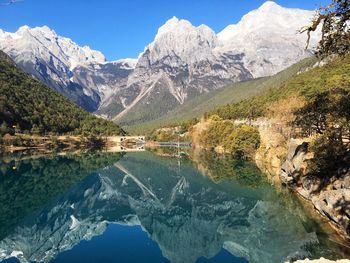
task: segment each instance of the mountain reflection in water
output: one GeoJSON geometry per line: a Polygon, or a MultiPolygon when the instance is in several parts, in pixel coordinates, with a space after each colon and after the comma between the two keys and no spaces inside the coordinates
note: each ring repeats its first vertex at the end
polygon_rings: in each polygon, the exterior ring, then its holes
{"type": "Polygon", "coordinates": [[[317,223],[311,220],[301,207],[286,194],[280,193],[267,183],[254,165],[205,154],[193,164],[190,160],[158,156],[148,152],[120,154],[90,154],[47,157],[1,161],[0,173],[0,261],[10,262],[162,262],[183,263],[206,262],[283,262],[290,259],[321,256],[332,258],[341,257],[341,252],[327,243],[327,237],[320,233],[317,223]]]}

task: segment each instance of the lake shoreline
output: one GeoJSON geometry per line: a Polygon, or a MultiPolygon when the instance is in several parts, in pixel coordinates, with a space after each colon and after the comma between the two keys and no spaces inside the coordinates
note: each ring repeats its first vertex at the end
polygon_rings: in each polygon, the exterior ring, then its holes
{"type": "MultiPolygon", "coordinates": [[[[12,224],[10,213],[14,207],[32,208],[18,217],[15,230],[9,229],[4,235],[5,255],[11,255],[13,250],[24,251],[23,257],[30,258],[34,254],[39,260],[43,254],[38,248],[44,245],[39,242],[51,239],[49,256],[65,255],[58,249],[63,240],[69,240],[69,250],[79,251],[79,243],[91,230],[91,226],[99,231],[92,233],[97,239],[109,241],[99,226],[102,222],[137,224],[150,233],[150,237],[165,251],[171,251],[174,259],[178,258],[178,251],[188,259],[186,251],[197,258],[204,256],[223,262],[215,257],[222,247],[228,251],[227,257],[243,257],[252,262],[283,262],[299,251],[304,251],[307,256],[314,258],[324,257],[333,259],[348,258],[335,244],[326,240],[326,234],[304,208],[285,190],[280,191],[270,184],[253,163],[236,165],[232,164],[231,159],[203,155],[197,164],[190,158],[170,158],[147,151],[142,153],[131,153],[111,155],[107,153],[68,154],[54,154],[42,157],[22,156],[3,158],[1,171],[4,176],[3,190],[7,197],[2,215],[9,217],[4,221],[12,224]],[[29,231],[17,232],[18,229],[32,229],[36,225],[34,237],[46,237],[30,242],[33,253],[29,253],[20,246],[32,239],[33,233],[29,231]],[[306,246],[310,242],[320,249],[321,254],[306,246]],[[193,246],[180,242],[185,236],[193,246]],[[74,235],[75,239],[62,239],[62,235],[70,237],[69,233],[74,235]],[[220,181],[210,175],[224,175],[220,181]],[[34,183],[37,188],[33,191],[27,191],[34,183]],[[241,245],[245,250],[237,250],[236,244],[241,245]],[[35,221],[29,216],[35,212],[35,221]],[[261,178],[258,182],[253,179],[253,186],[251,178],[261,178]],[[28,201],[33,202],[34,206],[28,206],[28,201]],[[254,253],[258,247],[260,254],[254,253]],[[160,209],[163,203],[166,210],[160,209]],[[55,222],[54,229],[50,222],[55,222]],[[9,240],[13,241],[9,248],[9,240]],[[229,173],[227,169],[235,170],[229,173]]],[[[171,149],[177,154],[179,149],[171,149]]],[[[164,153],[169,149],[163,147],[164,153]]],[[[304,258],[303,254],[298,258],[304,258]]]]}
{"type": "MultiPolygon", "coordinates": [[[[332,238],[331,240],[336,243],[345,248],[349,248],[348,244],[349,240],[339,228],[336,224],[335,224],[328,218],[323,215],[315,208],[313,204],[310,200],[306,198],[297,191],[287,187],[292,193],[299,202],[309,213],[312,218],[317,221],[321,222],[322,229],[332,238]]],[[[78,153],[92,150],[92,147],[85,147],[88,145],[81,145],[73,147],[67,148],[54,148],[46,147],[51,144],[49,143],[43,145],[39,145],[31,147],[9,146],[5,147],[5,151],[3,151],[4,154],[9,153],[22,153],[29,152],[24,155],[31,155],[34,153],[39,156],[44,156],[52,154],[64,155],[72,153],[78,153]]],[[[109,148],[113,148],[115,143],[111,143],[110,141],[106,140],[106,144],[101,148],[97,148],[98,151],[105,150],[109,148]]],[[[159,142],[151,142],[144,145],[151,149],[161,148],[159,142]]],[[[282,187],[287,189],[281,185],[271,181],[276,188],[282,187]]],[[[192,144],[192,149],[202,149],[198,145],[192,144]]],[[[176,155],[164,154],[164,157],[179,157],[176,155]]],[[[224,156],[226,154],[215,150],[216,154],[224,156]]],[[[267,173],[260,169],[265,176],[267,173]]],[[[256,160],[251,160],[256,164],[256,160]]],[[[269,180],[272,179],[267,176],[269,180]]],[[[69,138],[70,140],[73,138],[69,138]]]]}
{"type": "MultiPolygon", "coordinates": [[[[314,211],[321,215],[348,246],[349,242],[348,223],[346,212],[342,213],[344,206],[341,205],[335,206],[330,205],[336,203],[343,198],[347,200],[347,193],[348,185],[345,176],[337,180],[331,181],[329,187],[320,190],[320,192],[314,191],[318,185],[307,178],[307,162],[314,154],[302,146],[309,144],[310,138],[303,138],[295,139],[283,133],[285,130],[289,132],[288,127],[281,128],[280,123],[275,123],[274,120],[266,119],[259,119],[250,123],[257,128],[260,138],[260,146],[251,158],[271,183],[277,187],[282,187],[288,189],[295,194],[296,198],[301,198],[306,202],[310,204],[309,209],[314,211]],[[341,192],[341,194],[337,193],[337,196],[333,195],[337,192],[341,192]]],[[[208,148],[202,143],[202,133],[210,127],[210,121],[203,120],[192,127],[191,132],[192,141],[195,148],[202,149],[208,148]]],[[[220,145],[217,145],[211,150],[219,154],[231,154],[220,145]]],[[[245,123],[244,119],[241,123],[245,123]]]]}
{"type": "Polygon", "coordinates": [[[0,153],[9,153],[29,151],[47,153],[51,153],[59,151],[77,151],[93,149],[99,149],[117,146],[114,138],[118,136],[84,137],[85,136],[69,135],[45,136],[37,135],[19,134],[13,136],[7,135],[3,137],[0,143],[0,153]]]}

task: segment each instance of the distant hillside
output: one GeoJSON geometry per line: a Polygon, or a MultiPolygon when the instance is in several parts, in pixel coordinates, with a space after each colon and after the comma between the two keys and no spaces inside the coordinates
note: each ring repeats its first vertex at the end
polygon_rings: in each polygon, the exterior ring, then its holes
{"type": "Polygon", "coordinates": [[[310,98],[322,92],[331,90],[337,88],[342,88],[350,91],[350,55],[348,55],[343,58],[337,58],[324,65],[318,66],[294,76],[286,81],[277,89],[270,89],[265,91],[259,95],[243,101],[222,106],[208,112],[207,115],[217,114],[224,119],[237,119],[250,117],[254,118],[266,115],[271,110],[271,105],[277,101],[287,103],[292,97],[301,99],[310,98]]]}
{"type": "Polygon", "coordinates": [[[83,110],[70,101],[27,74],[17,67],[13,61],[4,53],[0,51],[0,124],[10,127],[16,126],[17,129],[31,133],[43,134],[49,132],[60,134],[72,132],[72,133],[88,135],[102,135],[121,134],[125,132],[118,126],[113,123],[94,116],[83,110]]]}
{"type": "Polygon", "coordinates": [[[128,131],[137,133],[138,132],[150,131],[155,128],[171,124],[175,124],[185,122],[193,118],[199,118],[205,113],[213,110],[220,106],[239,102],[243,100],[248,99],[263,93],[264,91],[278,88],[285,82],[302,71],[316,63],[316,58],[307,58],[283,71],[273,76],[246,81],[232,84],[220,89],[207,93],[201,95],[193,99],[186,102],[164,116],[155,120],[127,127],[125,127],[128,131]]]}

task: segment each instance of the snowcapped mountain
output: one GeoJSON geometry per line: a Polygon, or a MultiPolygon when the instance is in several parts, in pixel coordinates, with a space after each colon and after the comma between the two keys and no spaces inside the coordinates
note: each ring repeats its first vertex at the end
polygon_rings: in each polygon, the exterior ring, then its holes
{"type": "MultiPolygon", "coordinates": [[[[314,15],[314,11],[310,11],[299,9],[294,9],[284,8],[271,1],[267,1],[258,9],[251,12],[244,16],[238,24],[228,26],[217,35],[220,45],[218,51],[225,54],[236,53],[244,53],[245,55],[243,59],[244,65],[251,73],[255,78],[274,74],[281,70],[310,55],[310,50],[304,50],[306,44],[307,38],[306,34],[299,34],[298,31],[304,26],[309,24],[314,15]]],[[[319,32],[315,32],[310,39],[310,48],[314,49],[318,43],[319,37],[319,32]]]]}
{"type": "Polygon", "coordinates": [[[57,35],[56,32],[46,26],[31,28],[27,26],[19,27],[18,32],[10,33],[0,30],[0,49],[6,53],[23,69],[28,73],[33,75],[37,78],[87,110],[92,111],[96,110],[104,98],[104,94],[108,94],[108,87],[112,86],[114,82],[124,78],[136,63],[131,60],[122,60],[114,62],[106,62],[105,58],[101,52],[93,50],[86,46],[81,47],[70,39],[57,35]]]}
{"type": "MultiPolygon", "coordinates": [[[[314,15],[314,11],[284,8],[269,0],[259,8],[245,15],[237,25],[230,25],[217,34],[205,25],[195,27],[188,21],[174,17],[160,27],[154,41],[146,47],[128,81],[128,85],[125,90],[120,90],[116,95],[123,104],[124,109],[113,118],[113,115],[106,115],[122,124],[132,124],[155,118],[169,111],[186,100],[190,99],[199,94],[220,88],[226,84],[230,83],[274,74],[311,55],[311,50],[305,50],[306,36],[296,32],[304,26],[309,24],[314,15]],[[131,97],[129,96],[131,91],[135,94],[131,97]]],[[[314,48],[320,35],[315,33],[310,42],[310,49],[314,48]]],[[[111,106],[105,105],[99,112],[103,113],[111,106]]],[[[118,103],[113,101],[113,108],[118,103]]]]}
{"type": "Polygon", "coordinates": [[[80,47],[68,38],[58,37],[56,33],[46,26],[33,28],[27,26],[23,26],[14,33],[0,32],[0,48],[10,56],[23,69],[67,97],[71,99],[79,105],[91,111],[96,108],[95,104],[99,101],[98,93],[94,90],[79,85],[71,80],[73,76],[73,70],[77,65],[93,63],[103,63],[105,60],[104,56],[98,51],[94,51],[87,47],[80,47]]]}
{"type": "Polygon", "coordinates": [[[74,69],[76,65],[80,64],[97,63],[101,63],[105,62],[105,58],[101,52],[92,50],[88,46],[81,47],[68,38],[60,37],[51,29],[46,26],[33,28],[29,28],[28,26],[22,26],[14,33],[0,32],[1,46],[8,54],[20,55],[15,51],[21,48],[22,53],[18,60],[19,61],[29,59],[25,55],[38,57],[41,56],[44,58],[49,54],[66,65],[68,65],[70,70],[74,69]]]}
{"type": "MultiPolygon", "coordinates": [[[[296,33],[300,28],[309,24],[315,12],[305,10],[284,8],[271,1],[267,1],[259,8],[248,13],[237,24],[228,26],[217,34],[206,25],[194,26],[188,21],[173,17],[160,27],[154,41],[148,45],[137,59],[125,59],[108,63],[102,54],[87,47],[81,47],[68,38],[59,36],[52,30],[45,26],[36,28],[22,27],[15,33],[10,33],[0,30],[0,49],[10,55],[19,66],[89,111],[94,111],[100,115],[114,120],[122,124],[130,124],[150,120],[160,116],[202,93],[217,89],[229,83],[275,74],[311,54],[311,50],[304,50],[307,36],[296,33]]],[[[311,38],[311,49],[316,45],[319,36],[318,32],[311,38]]]]}
{"type": "Polygon", "coordinates": [[[133,72],[128,79],[128,86],[124,89],[119,91],[116,95],[124,102],[125,109],[118,114],[114,119],[122,121],[126,114],[129,122],[138,122],[151,119],[167,112],[188,99],[192,98],[201,93],[216,89],[230,82],[234,82],[252,78],[252,76],[246,68],[244,68],[241,62],[241,56],[240,54],[223,57],[219,56],[215,53],[215,49],[218,45],[218,41],[215,33],[208,27],[204,25],[196,27],[186,20],[180,20],[175,17],[168,21],[160,28],[153,42],[145,48],[133,72]],[[130,97],[130,92],[134,93],[130,97]]]}

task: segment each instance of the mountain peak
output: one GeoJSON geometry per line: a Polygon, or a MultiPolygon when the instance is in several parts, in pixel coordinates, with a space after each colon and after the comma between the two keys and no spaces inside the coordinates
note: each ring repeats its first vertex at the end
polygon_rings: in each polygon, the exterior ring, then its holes
{"type": "Polygon", "coordinates": [[[264,11],[268,11],[277,9],[281,9],[282,7],[273,1],[267,1],[259,7],[258,10],[264,11]]]}
{"type": "MultiPolygon", "coordinates": [[[[296,32],[302,27],[310,23],[311,18],[313,17],[314,11],[305,10],[296,8],[289,8],[283,7],[272,1],[267,1],[257,9],[251,11],[243,16],[239,23],[230,25],[217,34],[219,40],[223,42],[230,42],[232,47],[236,46],[237,39],[249,39],[249,35],[256,36],[259,41],[263,39],[271,41],[271,36],[273,35],[277,38],[280,36],[291,36],[293,41],[303,41],[304,37],[303,35],[296,35],[296,32]],[[269,36],[270,40],[265,37],[269,36]]],[[[249,46],[249,44],[242,40],[242,45],[249,46]]]]}
{"type": "Polygon", "coordinates": [[[179,19],[175,16],[173,16],[173,17],[169,19],[166,23],[167,24],[175,24],[179,22],[179,19]]]}
{"type": "Polygon", "coordinates": [[[12,37],[20,37],[28,33],[38,35],[52,36],[56,36],[57,35],[55,31],[47,26],[45,26],[47,25],[34,27],[32,28],[27,25],[26,25],[19,27],[17,31],[14,33],[9,33],[12,34],[12,37]]]}
{"type": "MultiPolygon", "coordinates": [[[[197,27],[193,25],[188,21],[184,19],[179,19],[175,16],[170,19],[162,26],[160,27],[154,41],[146,48],[151,51],[150,60],[153,63],[161,60],[164,58],[171,57],[175,55],[181,60],[180,64],[184,62],[188,64],[191,64],[198,61],[204,60],[211,56],[212,50],[217,44],[217,40],[215,32],[208,27],[203,25],[197,27]]],[[[175,65],[172,60],[171,65],[175,65]]]]}
{"type": "Polygon", "coordinates": [[[189,21],[182,19],[178,19],[177,17],[173,16],[172,18],[168,20],[165,24],[158,29],[158,32],[156,38],[160,36],[169,32],[182,32],[187,29],[193,28],[193,26],[189,21]]]}
{"type": "Polygon", "coordinates": [[[31,30],[31,27],[27,26],[29,25],[25,25],[18,28],[18,29],[14,34],[22,35],[22,34],[31,30]]]}
{"type": "Polygon", "coordinates": [[[20,27],[19,26],[18,31],[24,31],[32,29],[27,25],[24,25],[20,27]]]}
{"type": "Polygon", "coordinates": [[[52,29],[46,25],[42,26],[39,26],[32,29],[35,30],[36,30],[46,33],[56,34],[56,32],[52,29]]]}

